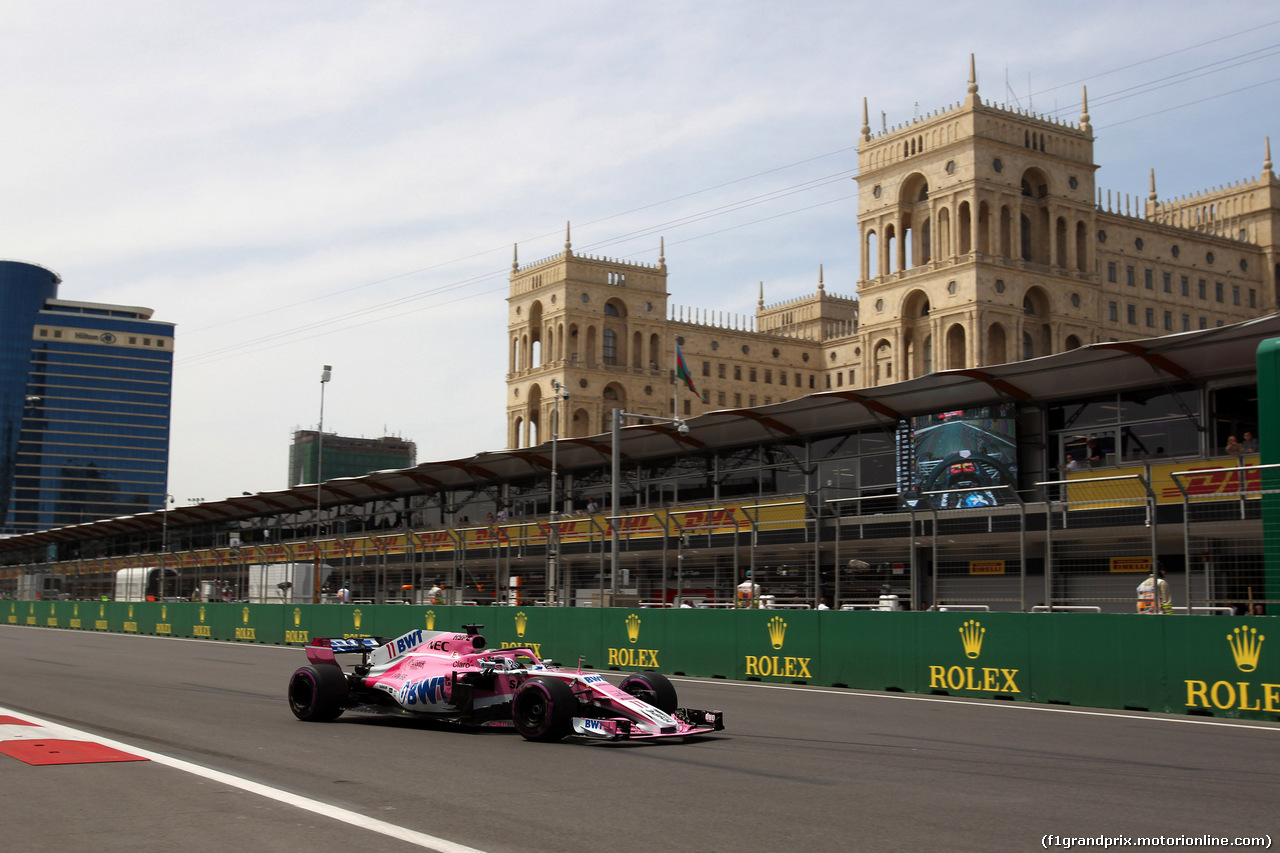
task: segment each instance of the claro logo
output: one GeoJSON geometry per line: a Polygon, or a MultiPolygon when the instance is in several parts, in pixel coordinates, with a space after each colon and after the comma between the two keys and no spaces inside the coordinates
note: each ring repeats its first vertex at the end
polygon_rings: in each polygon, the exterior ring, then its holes
{"type": "MultiPolygon", "coordinates": [[[[1280,684],[1265,682],[1219,680],[1211,684],[1205,681],[1188,679],[1185,683],[1187,692],[1186,707],[1225,710],[1265,711],[1270,712],[1280,711],[1280,684]]],[[[1255,627],[1234,628],[1226,638],[1236,668],[1243,673],[1255,673],[1259,664],[1265,636],[1258,633],[1255,627]]]]}

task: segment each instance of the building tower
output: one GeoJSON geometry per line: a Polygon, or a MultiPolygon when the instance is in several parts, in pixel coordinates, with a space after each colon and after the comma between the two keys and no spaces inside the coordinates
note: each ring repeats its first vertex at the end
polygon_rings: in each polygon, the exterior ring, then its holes
{"type": "Polygon", "coordinates": [[[167,484],[174,336],[174,324],[154,321],[149,308],[70,301],[57,298],[58,276],[34,265],[0,262],[0,351],[3,359],[0,388],[3,405],[0,423],[5,438],[0,470],[4,533],[25,533],[160,509],[164,506],[167,484]]]}
{"type": "Polygon", "coordinates": [[[573,253],[568,225],[563,253],[521,267],[517,254],[513,256],[509,296],[508,447],[532,446],[550,440],[554,407],[553,380],[568,389],[570,397],[560,405],[560,438],[580,437],[609,431],[611,411],[616,406],[637,414],[668,415],[671,405],[671,355],[674,346],[667,333],[667,269],[663,252],[654,266],[573,253]]]}
{"type": "Polygon", "coordinates": [[[1093,139],[1086,107],[1077,126],[982,104],[971,57],[967,98],[962,103],[873,137],[864,100],[859,156],[859,198],[861,331],[871,354],[869,385],[898,381],[934,371],[1001,363],[1061,351],[1090,341],[1089,321],[1098,303],[1092,235],[1095,229],[1093,139]]]}

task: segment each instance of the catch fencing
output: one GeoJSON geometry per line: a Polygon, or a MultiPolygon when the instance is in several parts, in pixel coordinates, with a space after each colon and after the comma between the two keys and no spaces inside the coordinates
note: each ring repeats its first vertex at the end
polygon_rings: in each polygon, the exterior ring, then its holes
{"type": "MultiPolygon", "coordinates": [[[[665,509],[506,520],[460,528],[362,533],[344,537],[6,567],[0,582],[24,575],[57,576],[61,597],[84,600],[112,594],[114,575],[124,568],[162,566],[180,573],[165,595],[206,600],[244,601],[255,569],[285,562],[328,579],[318,598],[326,602],[345,586],[355,601],[371,603],[731,608],[742,604],[787,609],[818,607],[865,609],[882,606],[882,596],[903,609],[1133,612],[1139,586],[1159,560],[1172,590],[1175,612],[1205,614],[1266,610],[1280,591],[1267,588],[1266,549],[1280,534],[1267,528],[1270,516],[1280,517],[1280,466],[1163,466],[1110,476],[1078,471],[1020,493],[1008,487],[984,487],[968,497],[951,491],[947,509],[933,507],[926,492],[912,506],[893,494],[826,500],[801,494],[757,502],[687,504],[665,509]],[[1263,512],[1269,500],[1277,503],[1276,513],[1263,512]]],[[[14,584],[19,590],[50,588],[29,583],[14,584]]]]}

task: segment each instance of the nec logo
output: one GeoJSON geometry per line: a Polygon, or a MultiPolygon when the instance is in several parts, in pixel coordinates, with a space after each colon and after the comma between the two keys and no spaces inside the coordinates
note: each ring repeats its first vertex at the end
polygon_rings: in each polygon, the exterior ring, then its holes
{"type": "Polygon", "coordinates": [[[444,640],[436,640],[426,645],[429,649],[437,651],[446,651],[449,647],[448,641],[444,640]]]}

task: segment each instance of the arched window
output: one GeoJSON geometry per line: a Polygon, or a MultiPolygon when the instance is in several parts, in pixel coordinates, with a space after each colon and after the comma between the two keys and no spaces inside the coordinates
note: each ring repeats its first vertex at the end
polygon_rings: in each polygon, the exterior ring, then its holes
{"type": "Polygon", "coordinates": [[[602,339],[602,358],[604,363],[608,365],[615,365],[618,363],[617,356],[617,334],[615,330],[611,329],[604,329],[602,339]]]}
{"type": "Polygon", "coordinates": [[[620,312],[617,306],[612,302],[607,302],[604,307],[604,314],[607,316],[620,316],[620,312]]]}

